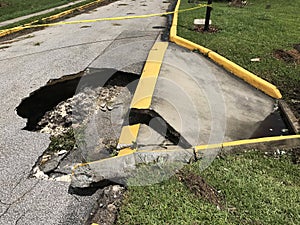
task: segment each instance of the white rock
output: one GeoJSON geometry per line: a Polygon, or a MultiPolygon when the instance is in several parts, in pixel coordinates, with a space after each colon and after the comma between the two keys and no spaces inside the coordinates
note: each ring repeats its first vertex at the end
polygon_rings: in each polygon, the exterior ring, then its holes
{"type": "Polygon", "coordinates": [[[58,177],[57,176],[54,180],[56,181],[65,182],[71,183],[71,176],[72,176],[70,173],[69,175],[65,175],[58,177]]]}

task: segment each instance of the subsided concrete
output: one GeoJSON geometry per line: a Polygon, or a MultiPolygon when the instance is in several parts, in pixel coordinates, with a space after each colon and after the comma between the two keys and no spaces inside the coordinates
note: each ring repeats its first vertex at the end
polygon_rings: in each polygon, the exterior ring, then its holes
{"type": "Polygon", "coordinates": [[[150,107],[159,114],[192,145],[210,144],[250,138],[259,125],[259,122],[264,120],[273,111],[275,101],[270,97],[259,91],[237,78],[207,59],[203,56],[185,49],[174,44],[170,44],[166,52],[154,93],[152,102],[150,107]]]}

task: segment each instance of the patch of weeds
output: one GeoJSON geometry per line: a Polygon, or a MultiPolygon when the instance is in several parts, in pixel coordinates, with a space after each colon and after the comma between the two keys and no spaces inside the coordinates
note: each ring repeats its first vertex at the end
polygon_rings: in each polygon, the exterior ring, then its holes
{"type": "Polygon", "coordinates": [[[56,136],[52,136],[50,137],[50,141],[51,141],[47,150],[45,151],[48,153],[52,153],[57,152],[61,150],[65,150],[70,151],[73,149],[76,144],[76,141],[73,129],[68,129],[68,131],[67,132],[56,136]]]}

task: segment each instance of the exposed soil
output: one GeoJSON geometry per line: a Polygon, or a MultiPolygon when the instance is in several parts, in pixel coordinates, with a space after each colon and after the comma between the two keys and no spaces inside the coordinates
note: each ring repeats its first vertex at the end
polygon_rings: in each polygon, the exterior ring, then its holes
{"type": "Polygon", "coordinates": [[[0,7],[6,7],[10,4],[9,3],[5,2],[0,2],[0,7]]]}
{"type": "Polygon", "coordinates": [[[229,6],[237,7],[241,8],[246,6],[248,3],[247,1],[237,0],[233,0],[229,2],[229,6]]]}
{"type": "Polygon", "coordinates": [[[204,30],[204,25],[195,25],[194,27],[194,31],[202,33],[215,33],[219,31],[219,30],[216,26],[210,25],[208,31],[204,30]]]}
{"type": "Polygon", "coordinates": [[[289,50],[284,50],[278,49],[274,51],[274,56],[278,59],[282,60],[287,63],[294,63],[298,65],[300,64],[300,44],[296,44],[293,49],[289,50]]]}
{"type": "Polygon", "coordinates": [[[216,205],[219,209],[224,209],[224,203],[225,203],[224,199],[213,186],[209,185],[202,177],[196,174],[189,172],[183,171],[179,171],[178,174],[179,180],[183,182],[189,189],[189,190],[197,196],[203,198],[212,204],[216,205]]]}
{"type": "Polygon", "coordinates": [[[292,151],[291,155],[292,161],[294,164],[300,164],[300,147],[296,148],[293,148],[292,151]]]}
{"type": "MultiPolygon", "coordinates": [[[[295,44],[293,49],[289,50],[284,50],[278,49],[274,51],[274,57],[285,62],[289,64],[294,64],[295,66],[299,66],[300,64],[300,44],[295,44]]],[[[288,98],[288,102],[292,109],[295,115],[299,122],[300,124],[300,88],[299,84],[294,84],[294,87],[292,87],[288,90],[287,91],[288,98]]]]}
{"type": "Polygon", "coordinates": [[[117,219],[119,209],[122,203],[123,198],[123,194],[125,190],[125,188],[118,185],[109,185],[111,186],[104,187],[101,195],[99,199],[95,208],[95,211],[91,213],[90,219],[84,224],[89,225],[93,223],[104,225],[110,225],[115,224],[115,223],[117,219]]]}

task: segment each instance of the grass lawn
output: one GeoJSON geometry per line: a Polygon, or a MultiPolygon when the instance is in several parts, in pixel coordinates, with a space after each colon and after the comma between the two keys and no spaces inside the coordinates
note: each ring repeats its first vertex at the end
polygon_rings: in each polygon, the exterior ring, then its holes
{"type": "Polygon", "coordinates": [[[201,161],[186,167],[184,170],[190,173],[201,175],[207,182],[218,190],[219,194],[224,197],[223,208],[221,209],[193,193],[175,176],[168,180],[162,183],[149,186],[139,187],[129,187],[125,197],[118,221],[118,224],[299,224],[300,218],[300,169],[299,164],[293,164],[289,156],[285,155],[278,158],[267,156],[260,152],[253,151],[239,155],[230,155],[220,158],[215,159],[211,166],[203,172],[200,172],[199,167],[201,161]]]}
{"type": "Polygon", "coordinates": [[[54,7],[69,3],[74,1],[76,0],[30,0],[26,1],[18,0],[0,0],[1,5],[0,10],[0,22],[22,16],[37,12],[54,7]]]}
{"type": "MultiPolygon", "coordinates": [[[[162,183],[140,187],[129,186],[120,213],[117,224],[271,224],[300,224],[300,171],[299,162],[295,165],[287,154],[279,157],[267,156],[263,153],[258,151],[252,151],[247,153],[230,155],[216,158],[212,164],[205,170],[200,172],[201,161],[185,167],[184,176],[192,178],[190,184],[183,182],[180,176],[174,176],[162,183]],[[197,194],[198,183],[193,183],[197,176],[203,178],[210,186],[214,188],[222,203],[221,208],[197,194]]],[[[292,50],[295,44],[300,44],[300,19],[299,15],[300,1],[284,0],[265,1],[257,0],[250,0],[245,8],[229,7],[226,1],[213,3],[212,20],[214,26],[220,30],[216,33],[200,33],[194,31],[193,20],[197,18],[205,18],[205,9],[180,14],[178,24],[178,35],[215,51],[261,77],[278,86],[284,97],[291,105],[295,113],[300,113],[300,69],[299,64],[276,59],[273,52],[278,49],[285,50],[292,50]],[[251,58],[260,58],[260,62],[251,62],[251,58]]],[[[182,0],[180,8],[194,7],[186,0],[182,0]]]]}
{"type": "MultiPolygon", "coordinates": [[[[195,32],[193,22],[194,18],[204,18],[206,9],[204,8],[186,13],[179,14],[178,29],[178,35],[215,51],[252,72],[277,86],[283,94],[283,98],[286,99],[300,118],[300,65],[292,62],[288,63],[274,57],[274,50],[292,50],[294,44],[300,44],[300,17],[299,15],[300,1],[288,0],[273,0],[275,1],[250,0],[245,8],[229,7],[226,1],[220,2],[213,2],[213,8],[211,17],[213,25],[220,30],[216,33],[203,33],[195,32]],[[260,58],[260,62],[251,62],[251,58],[260,58]]],[[[195,5],[187,2],[189,0],[181,0],[181,9],[189,8],[195,5]]]]}

